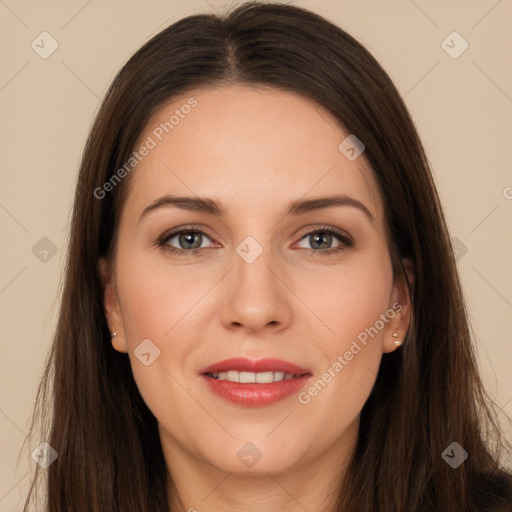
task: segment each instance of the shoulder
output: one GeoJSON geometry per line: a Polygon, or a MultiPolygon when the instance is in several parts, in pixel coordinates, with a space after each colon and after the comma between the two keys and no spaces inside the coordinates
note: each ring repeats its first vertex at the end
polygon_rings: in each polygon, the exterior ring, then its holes
{"type": "Polygon", "coordinates": [[[474,478],[471,493],[477,512],[512,512],[512,475],[505,472],[482,474],[474,478]]]}

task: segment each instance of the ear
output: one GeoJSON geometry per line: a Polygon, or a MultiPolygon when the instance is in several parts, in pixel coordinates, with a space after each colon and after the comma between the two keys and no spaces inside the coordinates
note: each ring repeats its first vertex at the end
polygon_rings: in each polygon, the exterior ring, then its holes
{"type": "Polygon", "coordinates": [[[112,271],[108,262],[105,258],[98,259],[98,270],[102,284],[103,294],[103,300],[104,310],[110,332],[115,332],[116,336],[112,338],[112,345],[114,349],[120,352],[127,353],[128,349],[124,328],[122,315],[112,271]]]}
{"type": "Polygon", "coordinates": [[[411,294],[414,288],[414,265],[411,259],[403,259],[402,262],[405,275],[403,274],[396,277],[392,293],[388,318],[390,318],[384,330],[383,352],[385,353],[394,351],[402,345],[411,322],[412,310],[412,303],[411,294]],[[400,345],[396,346],[394,341],[399,341],[400,345]],[[394,315],[390,314],[393,310],[394,315]],[[409,285],[411,289],[409,292],[409,285]]]}

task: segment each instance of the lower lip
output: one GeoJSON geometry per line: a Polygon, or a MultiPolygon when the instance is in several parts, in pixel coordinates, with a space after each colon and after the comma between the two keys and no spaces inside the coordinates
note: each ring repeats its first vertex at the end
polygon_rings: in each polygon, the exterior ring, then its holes
{"type": "Polygon", "coordinates": [[[272,404],[289,397],[295,393],[299,392],[311,375],[307,374],[296,378],[263,384],[251,383],[238,383],[225,380],[219,380],[203,374],[201,376],[212,391],[219,396],[233,403],[248,407],[259,407],[272,404]]]}

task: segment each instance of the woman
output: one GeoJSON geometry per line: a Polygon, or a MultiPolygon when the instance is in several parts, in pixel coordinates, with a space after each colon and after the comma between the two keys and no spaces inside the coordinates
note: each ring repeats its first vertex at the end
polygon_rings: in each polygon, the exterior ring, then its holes
{"type": "Polygon", "coordinates": [[[509,448],[498,429],[492,403],[485,394],[476,367],[459,280],[442,211],[422,145],[408,113],[391,80],[367,50],[345,32],[314,13],[290,5],[248,3],[223,16],[201,15],[184,18],[152,38],[123,66],[106,95],[87,142],[78,179],[62,304],[56,334],[39,396],[43,436],[58,455],[48,466],[48,511],[308,510],[313,511],[512,511],[511,478],[500,464],[500,449],[509,448]],[[51,403],[53,414],[48,420],[43,411],[51,403]]]}

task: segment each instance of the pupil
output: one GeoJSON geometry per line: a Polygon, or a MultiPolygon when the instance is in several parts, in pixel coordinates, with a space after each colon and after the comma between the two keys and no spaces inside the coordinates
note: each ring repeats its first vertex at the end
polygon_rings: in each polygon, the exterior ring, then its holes
{"type": "MultiPolygon", "coordinates": [[[[193,238],[199,236],[199,233],[195,233],[189,232],[191,233],[183,233],[180,238],[180,242],[182,242],[186,247],[186,244],[191,243],[193,244],[193,238]]],[[[197,244],[193,247],[187,247],[190,248],[197,248],[201,246],[200,240],[198,246],[197,244]]]]}
{"type": "MultiPolygon", "coordinates": [[[[319,239],[327,239],[327,248],[329,245],[329,243],[331,235],[329,233],[325,233],[323,234],[317,234],[313,235],[315,242],[313,243],[317,243],[319,239]]],[[[321,245],[322,245],[321,241],[320,244],[321,245]]]]}

